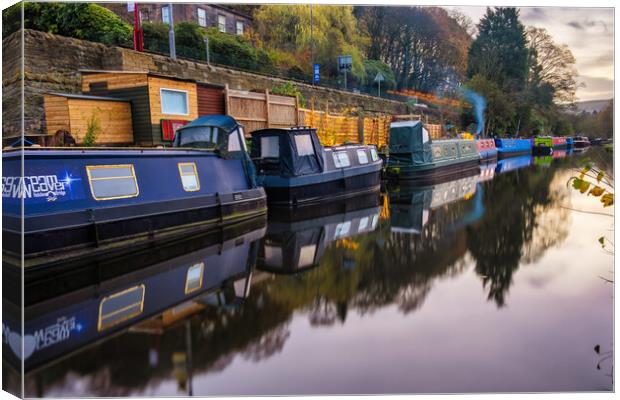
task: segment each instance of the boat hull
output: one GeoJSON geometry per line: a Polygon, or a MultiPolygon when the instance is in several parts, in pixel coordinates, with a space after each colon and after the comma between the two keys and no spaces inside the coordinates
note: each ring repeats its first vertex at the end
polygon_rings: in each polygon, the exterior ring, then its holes
{"type": "Polygon", "coordinates": [[[434,164],[418,168],[407,166],[399,167],[391,166],[386,171],[386,175],[389,180],[400,180],[421,183],[430,183],[442,180],[442,179],[464,173],[478,173],[480,168],[478,159],[468,159],[470,160],[437,166],[434,164]]]}
{"type": "Polygon", "coordinates": [[[527,139],[509,139],[499,138],[495,140],[496,147],[498,151],[498,157],[502,158],[521,155],[526,154],[530,154],[532,151],[532,144],[531,140],[527,139]]]}

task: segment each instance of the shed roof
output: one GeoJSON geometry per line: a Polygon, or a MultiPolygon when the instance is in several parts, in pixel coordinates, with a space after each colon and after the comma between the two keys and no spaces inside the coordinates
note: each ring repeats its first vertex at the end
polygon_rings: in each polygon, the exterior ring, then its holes
{"type": "Polygon", "coordinates": [[[125,98],[121,98],[104,96],[100,96],[86,95],[70,93],[48,92],[44,94],[69,98],[74,99],[92,100],[101,101],[113,101],[130,102],[130,100],[125,98]]]}

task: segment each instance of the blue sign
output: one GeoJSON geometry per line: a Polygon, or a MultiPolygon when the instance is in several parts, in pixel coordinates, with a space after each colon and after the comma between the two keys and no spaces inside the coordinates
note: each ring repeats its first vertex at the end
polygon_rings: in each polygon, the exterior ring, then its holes
{"type": "Polygon", "coordinates": [[[313,71],[314,69],[313,78],[313,83],[319,83],[320,81],[320,65],[318,64],[314,64],[314,66],[313,71]]]}

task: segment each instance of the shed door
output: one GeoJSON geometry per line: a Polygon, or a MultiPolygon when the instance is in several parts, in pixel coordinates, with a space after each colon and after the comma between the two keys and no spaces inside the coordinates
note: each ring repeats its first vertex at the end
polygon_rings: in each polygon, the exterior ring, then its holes
{"type": "Polygon", "coordinates": [[[198,116],[211,115],[225,115],[225,107],[224,90],[221,88],[204,85],[197,85],[198,109],[198,116]]]}

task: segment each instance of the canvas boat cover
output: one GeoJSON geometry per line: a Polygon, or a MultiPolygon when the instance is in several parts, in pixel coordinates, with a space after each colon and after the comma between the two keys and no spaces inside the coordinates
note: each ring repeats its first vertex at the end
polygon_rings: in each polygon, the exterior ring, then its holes
{"type": "Polygon", "coordinates": [[[285,177],[293,177],[324,172],[324,150],[319,140],[315,129],[307,127],[297,128],[271,128],[263,129],[252,132],[251,157],[265,173],[285,177]],[[278,150],[262,147],[273,146],[274,142],[278,144],[278,150]],[[274,138],[269,140],[265,138],[274,138]]]}
{"type": "Polygon", "coordinates": [[[389,149],[390,157],[396,158],[400,161],[405,161],[414,165],[419,164],[426,164],[432,162],[431,141],[428,131],[423,126],[422,121],[403,121],[390,124],[389,149]]]}

